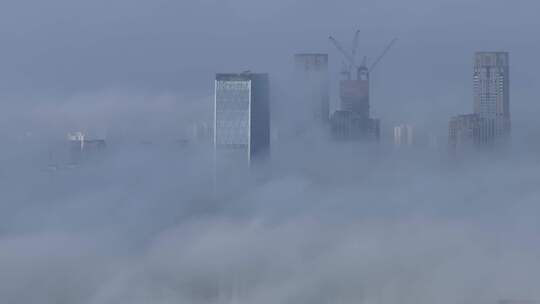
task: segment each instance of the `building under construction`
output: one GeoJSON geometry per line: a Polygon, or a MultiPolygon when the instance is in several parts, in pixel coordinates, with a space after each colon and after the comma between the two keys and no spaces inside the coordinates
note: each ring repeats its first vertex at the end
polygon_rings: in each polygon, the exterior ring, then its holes
{"type": "Polygon", "coordinates": [[[333,37],[328,37],[334,45],[341,53],[344,59],[344,65],[341,73],[342,77],[340,81],[340,109],[333,114],[331,119],[332,125],[332,134],[335,139],[347,141],[370,140],[378,141],[380,137],[380,121],[370,117],[370,74],[390,49],[396,40],[392,40],[379,57],[369,66],[365,56],[361,65],[356,65],[357,49],[359,38],[359,31],[356,31],[353,41],[351,52],[346,51],[344,47],[333,37]]]}

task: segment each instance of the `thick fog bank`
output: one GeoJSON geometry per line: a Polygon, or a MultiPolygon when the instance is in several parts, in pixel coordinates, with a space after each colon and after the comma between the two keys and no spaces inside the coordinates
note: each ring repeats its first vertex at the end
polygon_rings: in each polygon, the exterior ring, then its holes
{"type": "Polygon", "coordinates": [[[317,143],[315,149],[304,149],[303,145],[276,146],[271,168],[265,168],[258,179],[229,173],[235,191],[215,192],[211,154],[206,146],[144,145],[109,146],[106,157],[75,167],[42,167],[19,163],[3,163],[2,183],[2,200],[0,248],[0,295],[6,303],[224,303],[373,303],[492,303],[503,298],[533,299],[539,297],[537,289],[540,247],[536,243],[539,228],[536,217],[539,192],[536,156],[524,154],[456,161],[429,152],[408,153],[364,146],[317,143]]]}

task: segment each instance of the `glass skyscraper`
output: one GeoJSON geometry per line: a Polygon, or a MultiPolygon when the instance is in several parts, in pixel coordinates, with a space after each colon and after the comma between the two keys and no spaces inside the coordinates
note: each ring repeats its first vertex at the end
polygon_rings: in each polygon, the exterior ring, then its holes
{"type": "Polygon", "coordinates": [[[255,161],[262,160],[268,157],[270,148],[270,109],[269,78],[267,74],[255,74],[247,72],[239,74],[217,74],[215,82],[214,125],[214,143],[216,159],[219,163],[242,164],[249,166],[255,161]]]}

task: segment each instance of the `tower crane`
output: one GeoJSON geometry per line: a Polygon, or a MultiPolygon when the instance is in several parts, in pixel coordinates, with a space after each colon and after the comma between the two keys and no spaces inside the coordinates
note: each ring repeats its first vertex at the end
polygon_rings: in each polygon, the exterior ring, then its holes
{"type": "Polygon", "coordinates": [[[346,51],[340,42],[333,37],[329,35],[329,39],[342,55],[343,55],[346,62],[343,72],[346,76],[347,80],[351,80],[355,68],[358,72],[358,78],[363,72],[364,76],[362,77],[367,77],[376,67],[385,56],[395,43],[396,43],[397,39],[392,39],[391,41],[383,51],[371,65],[368,69],[367,64],[367,57],[364,57],[361,65],[359,66],[356,65],[356,60],[359,38],[359,30],[356,30],[352,45],[351,52],[346,51]]]}
{"type": "Polygon", "coordinates": [[[351,53],[352,57],[352,60],[350,64],[349,71],[353,72],[353,71],[356,67],[356,55],[358,47],[359,37],[360,30],[357,30],[353,39],[352,45],[351,49],[352,49],[351,53]]]}
{"type": "Polygon", "coordinates": [[[353,55],[346,51],[339,41],[337,41],[334,37],[330,36],[329,35],[329,39],[333,44],[341,53],[344,57],[347,62],[344,66],[344,74],[346,74],[347,79],[350,80],[352,74],[352,70],[355,66],[355,61],[353,55]]]}
{"type": "Polygon", "coordinates": [[[370,67],[368,71],[370,72],[374,70],[377,65],[384,57],[396,42],[398,38],[394,38],[387,46],[381,54],[374,62],[370,67]]]}

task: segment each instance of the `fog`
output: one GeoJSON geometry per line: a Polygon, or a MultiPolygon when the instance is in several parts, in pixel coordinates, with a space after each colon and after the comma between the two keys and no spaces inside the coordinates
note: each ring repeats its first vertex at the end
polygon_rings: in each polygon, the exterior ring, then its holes
{"type": "Polygon", "coordinates": [[[24,1],[3,0],[0,4],[0,139],[0,303],[340,303],[387,304],[470,303],[495,304],[502,299],[540,301],[540,247],[538,243],[539,160],[540,107],[536,100],[540,44],[534,37],[540,25],[536,15],[540,5],[533,1],[440,0],[328,1],[168,0],[24,1]],[[331,34],[348,45],[356,28],[361,30],[359,54],[373,59],[393,37],[400,40],[372,74],[372,116],[382,119],[381,144],[335,143],[324,136],[299,138],[287,135],[287,121],[300,109],[291,98],[292,54],[299,52],[326,52],[330,54],[331,110],[338,108],[338,75],[342,57],[326,39],[331,34]],[[218,172],[227,179],[216,181],[211,140],[196,135],[196,126],[212,124],[215,72],[268,71],[271,81],[272,133],[272,161],[248,174],[232,171],[218,172]],[[449,117],[472,111],[472,55],[481,50],[502,50],[510,52],[512,144],[504,153],[478,153],[459,159],[450,158],[446,148],[449,117]],[[91,139],[106,139],[106,152],[77,166],[70,165],[65,134],[83,130],[91,139]],[[391,129],[399,123],[413,124],[420,133],[436,140],[429,144],[399,149],[392,146],[391,129]]]}

